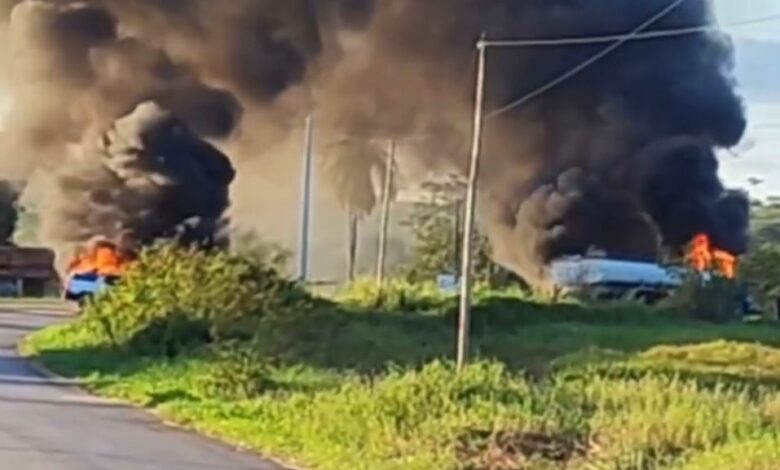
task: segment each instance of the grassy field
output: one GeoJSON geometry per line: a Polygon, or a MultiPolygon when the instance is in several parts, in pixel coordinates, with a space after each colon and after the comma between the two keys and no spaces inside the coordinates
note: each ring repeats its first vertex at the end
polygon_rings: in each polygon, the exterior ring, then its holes
{"type": "MultiPolygon", "coordinates": [[[[380,297],[357,288],[315,315],[289,315],[261,322],[254,337],[196,344],[178,351],[138,349],[138,341],[100,333],[101,315],[138,298],[132,295],[133,278],[113,296],[92,307],[83,319],[32,335],[25,345],[26,352],[62,375],[86,379],[94,392],[144,406],[180,424],[303,467],[327,470],[470,470],[567,469],[774,470],[780,466],[780,329],[775,325],[717,325],[695,321],[678,314],[631,306],[586,306],[573,303],[555,305],[511,293],[481,292],[473,329],[474,362],[459,376],[451,364],[455,320],[452,300],[412,285],[390,290],[380,297]]],[[[166,313],[165,335],[149,312],[156,300],[144,297],[148,304],[137,312],[152,326],[134,333],[168,341],[173,332],[190,331],[178,315],[166,313]]],[[[178,296],[163,311],[204,308],[187,296],[178,296]]]]}
{"type": "Polygon", "coordinates": [[[88,330],[77,324],[49,329],[30,338],[26,350],[58,373],[91,380],[91,390],[156,410],[166,417],[220,438],[293,462],[321,469],[528,469],[581,468],[628,469],[673,468],[698,469],[775,469],[780,459],[780,329],[756,326],[719,327],[685,321],[582,323],[571,321],[490,326],[476,332],[475,343],[481,359],[458,377],[448,362],[435,359],[447,357],[452,345],[451,325],[441,318],[420,317],[401,318],[386,314],[344,320],[326,343],[309,348],[305,357],[278,364],[236,361],[227,369],[237,377],[249,377],[257,390],[243,390],[244,383],[224,376],[220,353],[204,350],[173,359],[139,356],[96,343],[88,330]],[[395,366],[379,367],[388,361],[395,366]]]}

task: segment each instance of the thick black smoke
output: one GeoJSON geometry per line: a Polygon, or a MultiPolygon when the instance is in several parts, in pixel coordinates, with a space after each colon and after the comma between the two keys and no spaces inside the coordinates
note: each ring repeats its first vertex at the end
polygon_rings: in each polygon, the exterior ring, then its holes
{"type": "Polygon", "coordinates": [[[30,167],[49,173],[46,199],[38,202],[43,240],[67,256],[68,250],[97,236],[146,244],[158,238],[175,236],[187,241],[208,243],[221,232],[220,221],[228,206],[227,188],[234,177],[233,169],[226,157],[202,141],[201,137],[225,137],[233,131],[240,117],[240,106],[231,93],[203,83],[195,72],[184,64],[174,62],[165,51],[140,39],[122,34],[119,18],[98,3],[30,1],[21,2],[11,10],[8,29],[10,74],[6,77],[14,101],[2,143],[6,154],[28,161],[30,167]]]}
{"type": "Polygon", "coordinates": [[[718,162],[711,148],[700,140],[688,137],[665,140],[649,145],[637,157],[640,167],[645,160],[648,165],[640,183],[642,205],[655,222],[669,246],[682,246],[691,241],[692,234],[703,233],[709,234],[717,246],[735,253],[743,253],[747,248],[746,229],[748,222],[749,204],[747,198],[739,192],[726,191],[717,176],[718,162]]]}
{"type": "Polygon", "coordinates": [[[117,120],[110,129],[93,141],[86,141],[70,161],[70,166],[55,176],[46,205],[42,206],[42,240],[62,249],[76,248],[87,240],[102,238],[122,243],[147,244],[163,238],[178,240],[186,244],[220,244],[224,242],[224,213],[229,204],[229,187],[236,174],[226,156],[191,132],[185,123],[153,102],[144,102],[130,114],[117,120]]]}
{"type": "Polygon", "coordinates": [[[19,216],[17,204],[20,192],[18,185],[5,181],[0,181],[0,245],[8,245],[13,243],[13,237],[16,229],[19,216]]]}
{"type": "MultiPolygon", "coordinates": [[[[367,150],[364,160],[354,156],[360,144],[343,150],[350,156],[330,157],[335,143],[361,136],[376,139],[421,139],[414,156],[434,168],[465,169],[473,97],[475,42],[483,31],[490,38],[553,38],[627,33],[672,4],[672,0],[237,0],[222,2],[211,0],[96,0],[78,3],[67,0],[4,0],[10,45],[8,85],[17,102],[6,126],[13,138],[4,144],[32,161],[57,161],[64,144],[80,141],[90,129],[104,127],[142,101],[154,100],[175,113],[201,136],[238,141],[236,160],[260,153],[296,133],[292,131],[310,111],[317,111],[319,140],[341,199],[349,206],[371,211],[376,201],[368,176],[378,165],[374,152],[367,150]]],[[[727,36],[716,31],[627,43],[567,82],[487,123],[480,221],[491,238],[498,260],[533,282],[543,284],[550,260],[596,247],[616,256],[653,260],[663,245],[677,250],[698,232],[710,233],[718,246],[739,253],[744,249],[747,218],[745,197],[725,190],[718,178],[714,149],[736,145],[747,126],[732,74],[733,51],[727,36]]],[[[488,64],[488,109],[497,109],[542,86],[609,46],[607,45],[490,49],[488,64]]],[[[714,21],[710,0],[687,0],[649,28],[662,29],[698,26],[714,21]]]]}

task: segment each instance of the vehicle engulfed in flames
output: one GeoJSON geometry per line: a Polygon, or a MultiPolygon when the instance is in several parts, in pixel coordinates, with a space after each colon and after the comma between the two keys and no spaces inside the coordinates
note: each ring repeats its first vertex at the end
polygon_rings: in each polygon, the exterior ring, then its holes
{"type": "Polygon", "coordinates": [[[92,243],[76,254],[67,269],[67,279],[65,284],[64,295],[66,300],[82,303],[107,288],[117,283],[132,261],[132,256],[122,252],[115,243],[104,240],[100,240],[92,243]]]}
{"type": "Polygon", "coordinates": [[[675,289],[681,286],[683,281],[682,273],[674,269],[669,269],[654,263],[615,259],[597,256],[576,256],[555,260],[550,267],[551,276],[556,289],[563,292],[577,294],[586,292],[591,296],[600,300],[632,300],[651,303],[667,296],[675,289]]]}
{"type": "MultiPolygon", "coordinates": [[[[715,276],[736,281],[739,260],[736,256],[713,247],[709,237],[705,234],[699,234],[693,238],[688,252],[685,258],[685,266],[663,266],[656,263],[614,259],[603,256],[582,256],[562,258],[553,262],[550,268],[551,276],[556,289],[572,293],[587,291],[590,295],[602,300],[632,300],[653,303],[668,296],[685,282],[685,278],[692,273],[699,275],[704,282],[708,282],[715,276]]],[[[745,314],[752,313],[755,307],[751,298],[745,292],[745,298],[741,300],[745,314]]]]}

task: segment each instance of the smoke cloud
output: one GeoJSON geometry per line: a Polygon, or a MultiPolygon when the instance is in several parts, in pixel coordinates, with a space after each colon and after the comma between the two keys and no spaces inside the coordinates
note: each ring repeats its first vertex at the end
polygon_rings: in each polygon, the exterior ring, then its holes
{"type": "Polygon", "coordinates": [[[13,238],[16,228],[19,216],[18,212],[17,203],[20,193],[20,189],[17,185],[7,181],[0,181],[0,245],[8,245],[13,243],[13,238]]]}
{"type": "MultiPolygon", "coordinates": [[[[550,38],[624,33],[670,5],[670,0],[525,0],[230,0],[122,1],[4,0],[7,72],[3,83],[14,99],[3,142],[5,155],[14,155],[13,162],[1,162],[25,174],[39,169],[68,174],[65,194],[97,194],[105,185],[106,162],[74,173],[63,149],[91,141],[142,102],[153,101],[194,132],[182,149],[166,147],[168,154],[190,155],[187,146],[200,137],[228,150],[242,180],[252,182],[252,175],[241,175],[241,167],[261,172],[275,171],[274,151],[299,134],[304,115],[316,110],[318,147],[339,202],[367,213],[377,204],[371,175],[382,171],[381,150],[368,140],[415,139],[414,158],[428,168],[465,172],[473,94],[475,42],[483,31],[490,38],[550,38]],[[346,140],[364,139],[366,143],[338,145],[346,140]]],[[[718,247],[740,254],[746,247],[747,207],[745,196],[725,190],[718,177],[715,149],[738,144],[746,127],[743,107],[735,89],[732,46],[724,33],[708,32],[678,37],[631,42],[550,92],[487,122],[479,220],[493,243],[497,259],[533,283],[544,284],[549,261],[595,247],[625,258],[656,259],[662,247],[679,249],[697,233],[709,233],[718,247]]],[[[606,47],[599,45],[489,50],[487,107],[495,110],[538,88],[606,47]]],[[[207,209],[205,220],[215,220],[215,207],[226,208],[224,165],[205,166],[208,177],[188,182],[189,163],[163,174],[185,182],[178,203],[204,188],[219,188],[219,203],[207,209]]],[[[695,26],[714,21],[709,0],[688,0],[652,27],[658,29],[695,26]]],[[[122,197],[99,198],[112,209],[51,237],[73,241],[123,220],[122,197]]],[[[138,229],[142,240],[178,219],[152,211],[153,230],[138,229]]],[[[63,207],[51,212],[52,220],[80,220],[63,207]]],[[[149,180],[157,170],[140,164],[135,170],[149,180]]]]}
{"type": "Polygon", "coordinates": [[[224,214],[229,202],[229,186],[235,176],[234,170],[226,156],[194,135],[182,121],[153,102],[144,102],[128,115],[118,119],[109,130],[93,141],[85,142],[69,160],[67,168],[56,174],[49,184],[50,192],[45,199],[48,204],[40,206],[42,219],[41,237],[44,242],[61,248],[77,248],[87,240],[102,238],[125,244],[149,244],[160,238],[174,239],[186,244],[219,244],[224,242],[224,214]]]}

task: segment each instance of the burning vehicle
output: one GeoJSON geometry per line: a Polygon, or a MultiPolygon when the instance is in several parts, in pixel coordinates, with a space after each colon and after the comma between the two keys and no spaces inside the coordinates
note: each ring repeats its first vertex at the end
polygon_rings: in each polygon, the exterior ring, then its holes
{"type": "Polygon", "coordinates": [[[600,300],[631,299],[651,303],[666,297],[683,283],[683,274],[680,269],[669,268],[653,263],[588,256],[582,257],[578,256],[559,259],[552,262],[550,269],[555,288],[560,291],[576,293],[587,291],[600,300]]]}
{"type": "MultiPolygon", "coordinates": [[[[577,293],[587,291],[599,300],[613,300],[617,299],[642,301],[651,304],[669,296],[673,291],[681,286],[688,275],[695,273],[701,276],[702,282],[709,282],[713,275],[734,281],[737,277],[738,258],[730,253],[713,247],[710,238],[705,234],[698,234],[691,243],[689,251],[685,258],[687,267],[678,265],[666,266],[656,263],[608,258],[603,255],[593,255],[561,258],[551,263],[550,272],[555,288],[561,291],[577,293]]],[[[743,315],[758,313],[758,308],[748,293],[743,291],[740,295],[743,315]]]]}
{"type": "Polygon", "coordinates": [[[68,267],[64,293],[64,298],[69,301],[74,301],[80,304],[118,282],[132,260],[131,256],[121,251],[116,244],[105,240],[99,240],[91,244],[84,250],[76,255],[68,267]]]}

